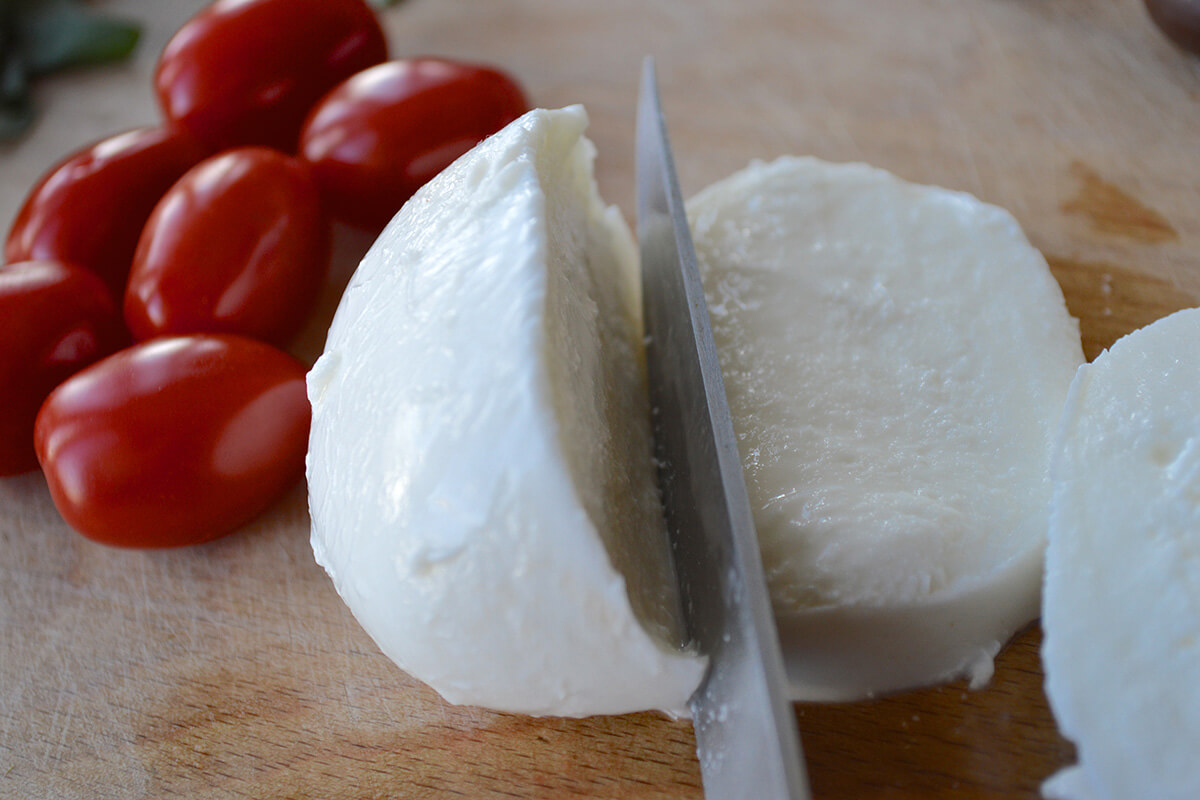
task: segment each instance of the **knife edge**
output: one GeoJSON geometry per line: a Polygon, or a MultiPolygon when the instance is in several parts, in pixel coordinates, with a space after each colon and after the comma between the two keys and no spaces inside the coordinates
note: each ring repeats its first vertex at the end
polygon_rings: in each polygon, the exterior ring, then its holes
{"type": "Polygon", "coordinates": [[[653,58],[645,59],[638,104],[637,136],[638,238],[642,256],[643,296],[649,381],[660,482],[687,628],[699,651],[710,658],[708,672],[690,701],[706,795],[711,799],[804,800],[811,797],[795,717],[787,697],[784,665],[773,618],[747,492],[693,245],[660,102],[653,58]]]}

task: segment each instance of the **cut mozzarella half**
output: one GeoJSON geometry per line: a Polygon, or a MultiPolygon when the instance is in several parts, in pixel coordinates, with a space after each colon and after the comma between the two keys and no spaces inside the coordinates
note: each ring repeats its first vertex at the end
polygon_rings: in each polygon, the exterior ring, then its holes
{"type": "Polygon", "coordinates": [[[794,696],[806,700],[849,700],[969,675],[979,684],[991,675],[992,658],[1012,633],[1036,617],[1050,493],[1048,469],[1052,435],[1072,376],[1083,359],[1077,324],[1066,311],[1061,290],[1010,214],[962,193],[910,184],[872,167],[787,158],[753,166],[701,192],[688,204],[716,340],[794,696]]]}
{"type": "Polygon", "coordinates": [[[1076,375],[1063,417],[1053,474],[1055,486],[1046,568],[1043,659],[1048,699],[1062,733],[1076,743],[1079,763],[1045,783],[1043,794],[1062,800],[1194,800],[1200,797],[1200,555],[1200,309],[1176,313],[1122,339],[1076,375]]]}
{"type": "Polygon", "coordinates": [[[308,382],[313,415],[308,468],[313,550],[357,619],[391,659],[452,702],[522,713],[574,716],[656,709],[682,713],[705,668],[705,660],[679,649],[680,614],[654,477],[648,400],[645,392],[636,250],[618,210],[604,206],[596,190],[583,108],[530,112],[467,154],[415,195],[381,235],[354,274],[308,382]]]}

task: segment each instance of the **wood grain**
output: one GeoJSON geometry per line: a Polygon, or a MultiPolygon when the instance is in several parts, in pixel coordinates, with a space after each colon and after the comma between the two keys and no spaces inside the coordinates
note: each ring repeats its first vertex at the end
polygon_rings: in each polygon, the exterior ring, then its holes
{"type": "Polygon", "coordinates": [[[1036,797],[1041,780],[1073,758],[1073,747],[1058,735],[1042,692],[1038,653],[1041,632],[1034,626],[1018,636],[996,661],[996,676],[987,688],[974,692],[959,684],[903,694],[871,703],[797,707],[798,719],[803,731],[814,791],[817,798],[987,798],[1036,797]]]}
{"type": "MultiPolygon", "coordinates": [[[[395,55],[443,54],[503,64],[523,79],[538,106],[585,103],[591,115],[602,192],[630,215],[633,204],[633,110],[639,59],[654,52],[686,194],[756,159],[797,152],[877,164],[910,179],[965,190],[1012,210],[1051,264],[1092,358],[1126,332],[1200,300],[1200,160],[1192,141],[1200,125],[1200,62],[1165,42],[1135,0],[845,0],[722,0],[501,1],[409,0],[384,13],[395,55]]],[[[205,546],[172,552],[124,552],[92,545],[63,526],[37,474],[0,481],[0,798],[680,798],[702,796],[690,727],[652,714],[589,720],[532,719],[450,706],[387,662],[354,622],[309,554],[303,487],[237,535],[205,546]]],[[[1073,757],[1045,706],[1034,625],[1001,654],[991,686],[974,693],[957,684],[860,704],[796,707],[818,799],[1036,798],[1039,783],[1073,757]]],[[[48,164],[91,139],[156,118],[148,81],[155,54],[199,0],[107,0],[105,8],[147,22],[143,48],[133,64],[55,78],[38,87],[42,118],[30,139],[0,151],[0,220],[11,220],[27,188],[48,164]]],[[[320,313],[294,347],[306,359],[317,354],[342,286],[368,241],[344,231],[320,313]]]]}

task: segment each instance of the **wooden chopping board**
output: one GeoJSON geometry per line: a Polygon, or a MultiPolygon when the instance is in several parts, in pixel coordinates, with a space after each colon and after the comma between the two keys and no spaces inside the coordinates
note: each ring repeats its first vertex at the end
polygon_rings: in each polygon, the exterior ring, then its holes
{"type": "MultiPolygon", "coordinates": [[[[655,53],[685,195],[757,159],[795,152],[877,164],[910,179],[966,190],[1012,210],[1049,261],[1081,326],[1089,358],[1126,332],[1200,299],[1200,168],[1200,61],[1175,50],[1158,35],[1136,0],[894,0],[890,2],[798,0],[558,0],[410,0],[384,12],[394,55],[440,54],[499,63],[520,77],[538,106],[584,103],[591,113],[602,193],[631,215],[633,204],[633,111],[640,58],[655,53]]],[[[94,545],[66,529],[54,510],[39,474],[0,480],[0,798],[699,798],[701,791],[690,726],[651,714],[584,720],[533,719],[450,706],[386,661],[354,622],[311,557],[303,486],[244,531],[211,545],[170,552],[125,552],[94,545]]],[[[1072,747],[1058,736],[1042,694],[1036,626],[1026,631],[999,657],[991,686],[975,693],[959,684],[863,704],[796,707],[817,799],[1035,798],[1040,781],[1072,759],[1072,747]]],[[[32,181],[52,162],[97,137],[156,119],[148,78],[165,38],[200,4],[192,0],[113,0],[102,5],[148,25],[139,56],[131,65],[48,80],[40,86],[41,121],[28,140],[0,151],[0,220],[7,226],[32,181]]],[[[344,234],[320,316],[297,344],[298,355],[315,357],[339,293],[367,241],[344,234]]]]}

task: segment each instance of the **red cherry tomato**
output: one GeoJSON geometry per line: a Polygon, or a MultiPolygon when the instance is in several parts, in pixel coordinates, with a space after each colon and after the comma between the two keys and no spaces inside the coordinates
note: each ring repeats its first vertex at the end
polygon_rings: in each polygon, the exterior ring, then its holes
{"type": "Polygon", "coordinates": [[[305,365],[267,344],[241,337],[204,335],[185,337],[166,337],[129,347],[76,374],[51,393],[37,417],[34,442],[54,501],[64,520],[88,538],[111,545],[131,547],[169,547],[199,543],[230,533],[265,510],[298,479],[303,470],[310,413],[305,391],[305,365]]]}
{"type": "Polygon", "coordinates": [[[158,97],[167,118],[178,122],[200,140],[217,149],[247,144],[262,144],[293,152],[301,123],[314,102],[341,80],[388,57],[386,40],[375,14],[363,0],[217,0],[188,21],[170,40],[160,58],[154,79],[158,97]]]}
{"type": "Polygon", "coordinates": [[[8,265],[0,270],[0,476],[15,475],[37,467],[33,441],[34,421],[39,408],[50,391],[75,372],[122,347],[128,341],[114,301],[98,277],[79,268],[52,261],[32,261],[8,265]]]}
{"type": "Polygon", "coordinates": [[[6,241],[5,257],[8,262],[31,260],[58,260],[81,266],[99,275],[117,298],[121,296],[142,226],[163,193],[204,155],[199,145],[181,131],[168,127],[137,129],[105,139],[64,160],[44,176],[31,192],[17,216],[6,241]]]}
{"type": "Polygon", "coordinates": [[[1200,4],[1193,0],[1145,0],[1145,5],[1152,20],[1165,35],[1180,47],[1193,53],[1200,54],[1200,4]]]}
{"type": "Polygon", "coordinates": [[[299,155],[309,162],[331,212],[348,221],[366,228],[381,228],[419,187],[488,135],[494,133],[529,109],[521,88],[509,76],[488,67],[429,58],[386,62],[353,76],[333,90],[314,108],[302,131],[299,155]]]}
{"type": "Polygon", "coordinates": [[[327,271],[330,249],[329,223],[322,211],[319,195],[306,166],[298,160],[267,148],[254,147],[232,150],[203,161],[185,175],[166,193],[149,218],[135,255],[124,300],[125,320],[138,341],[165,333],[234,332],[282,345],[300,329],[311,311],[327,271]]]}

